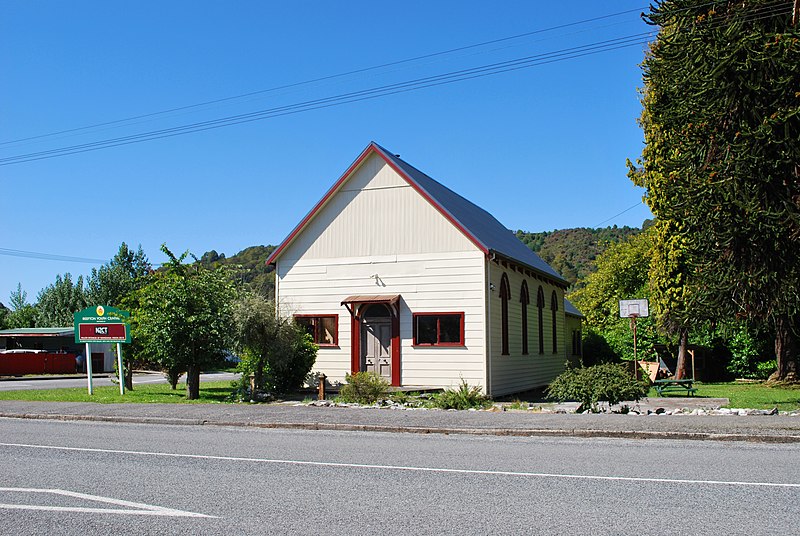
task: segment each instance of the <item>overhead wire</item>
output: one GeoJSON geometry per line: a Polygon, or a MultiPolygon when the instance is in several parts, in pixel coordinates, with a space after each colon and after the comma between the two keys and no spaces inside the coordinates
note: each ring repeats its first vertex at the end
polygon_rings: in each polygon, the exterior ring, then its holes
{"type": "MultiPolygon", "coordinates": [[[[306,101],[289,105],[142,133],[3,158],[0,158],[0,166],[63,156],[181,135],[275,117],[287,115],[345,104],[498,74],[520,69],[577,58],[588,55],[646,43],[646,38],[652,36],[655,31],[630,36],[606,40],[570,48],[428,77],[306,101]],[[642,42],[635,40],[641,36],[642,42]]],[[[350,72],[363,72],[389,65],[398,64],[509,40],[554,29],[576,25],[633,12],[639,9],[625,11],[484,42],[363,69],[350,72]]],[[[790,12],[790,7],[774,4],[765,7],[749,19],[755,20],[790,12]]],[[[264,90],[185,107],[189,108],[215,102],[221,102],[271,90],[264,90]]],[[[694,8],[718,4],[720,0],[692,6],[694,8]]],[[[319,78],[314,80],[334,78],[348,73],[319,78]]],[[[288,87],[305,84],[309,81],[280,87],[288,87]]],[[[158,115],[164,111],[145,115],[158,115]]],[[[80,127],[78,130],[92,127],[80,127]]]]}
{"type": "Polygon", "coordinates": [[[0,142],[0,146],[38,139],[136,120],[236,100],[259,95],[345,77],[418,61],[465,51],[553,31],[595,22],[641,11],[642,7],[548,27],[518,34],[426,54],[363,68],[356,69],[341,73],[313,78],[308,80],[281,85],[270,88],[168,109],[90,125],[63,130],[44,134],[0,142]]]}
{"type": "MultiPolygon", "coordinates": [[[[311,79],[231,96],[139,115],[33,136],[0,142],[2,146],[64,134],[78,132],[95,128],[119,124],[137,120],[211,105],[302,86],[382,69],[388,67],[410,63],[421,60],[444,56],[454,53],[478,48],[566,28],[577,26],[641,11],[648,6],[643,6],[638,8],[626,10],[531,31],[436,52],[377,65],[311,79]]],[[[725,2],[726,0],[712,0],[708,2],[684,8],[679,11],[702,8],[725,2]]]]}
{"type": "Polygon", "coordinates": [[[21,250],[5,248],[0,248],[0,255],[7,256],[29,258],[44,260],[93,264],[103,264],[109,261],[107,260],[97,259],[91,258],[61,255],[21,250]]]}
{"type": "Polygon", "coordinates": [[[627,47],[646,44],[655,32],[651,31],[524,57],[436,75],[331,96],[247,113],[137,134],[8,157],[0,158],[0,166],[45,159],[192,133],[275,117],[288,115],[371,99],[489,76],[536,66],[568,60],[627,47]]]}
{"type": "MultiPolygon", "coordinates": [[[[9,165],[57,157],[165,138],[298,113],[325,108],[453,83],[576,58],[631,46],[646,44],[656,32],[656,30],[624,37],[605,40],[583,45],[447,73],[302,102],[263,110],[137,134],[8,157],[0,158],[0,166],[9,165]]],[[[742,20],[753,21],[789,13],[791,7],[772,4],[748,16],[742,20]]],[[[711,1],[708,5],[719,3],[711,1]]],[[[720,25],[722,21],[711,24],[720,25]]]]}
{"type": "Polygon", "coordinates": [[[635,204],[631,206],[609,218],[600,222],[593,227],[598,228],[602,225],[613,220],[622,215],[638,207],[643,204],[643,201],[640,201],[635,204]]]}

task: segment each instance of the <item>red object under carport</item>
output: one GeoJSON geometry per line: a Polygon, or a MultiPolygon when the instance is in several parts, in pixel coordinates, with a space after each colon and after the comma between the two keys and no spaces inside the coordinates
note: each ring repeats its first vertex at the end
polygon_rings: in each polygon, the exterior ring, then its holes
{"type": "Polygon", "coordinates": [[[6,353],[0,353],[0,375],[50,374],[63,374],[68,373],[73,375],[76,371],[76,354],[66,353],[26,352],[20,352],[6,353]]]}

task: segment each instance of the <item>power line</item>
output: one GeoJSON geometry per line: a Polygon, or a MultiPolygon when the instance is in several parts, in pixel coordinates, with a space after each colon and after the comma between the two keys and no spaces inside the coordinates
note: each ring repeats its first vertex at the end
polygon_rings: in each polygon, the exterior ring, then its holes
{"type": "Polygon", "coordinates": [[[394,66],[451,54],[530,36],[616,17],[640,11],[645,8],[641,7],[563,24],[505,37],[431,53],[409,58],[326,76],[319,77],[304,81],[281,85],[270,88],[212,100],[129,117],[55,132],[0,142],[0,146],[76,132],[104,126],[108,126],[145,118],[206,106],[286,89],[294,88],[319,82],[326,81],[394,66]]]}
{"type": "Polygon", "coordinates": [[[80,257],[69,256],[46,253],[28,251],[4,248],[0,248],[0,255],[18,257],[31,258],[43,260],[92,264],[105,264],[108,260],[80,257]]]}
{"type": "MultiPolygon", "coordinates": [[[[330,107],[474,79],[561,61],[565,61],[585,56],[632,46],[645,44],[656,32],[652,31],[549,52],[418,79],[366,89],[288,105],[143,133],[8,157],[0,159],[0,166],[52,158],[181,135],[330,107]]],[[[773,5],[744,17],[743,20],[754,21],[790,12],[790,8],[773,5]]],[[[724,22],[712,23],[711,28],[722,26],[724,22]]],[[[720,2],[711,2],[703,5],[712,5],[720,2]]]]}
{"type": "Polygon", "coordinates": [[[639,201],[639,202],[613,216],[595,225],[595,228],[598,228],[603,224],[613,220],[619,216],[626,213],[631,210],[643,204],[643,201],[639,201]]]}
{"type": "Polygon", "coordinates": [[[270,118],[335,106],[484,77],[546,64],[570,60],[585,56],[627,47],[646,44],[655,32],[651,31],[632,35],[515,59],[387,85],[302,102],[258,111],[142,133],[14,156],[0,159],[0,166],[51,158],[181,135],[270,118]]]}

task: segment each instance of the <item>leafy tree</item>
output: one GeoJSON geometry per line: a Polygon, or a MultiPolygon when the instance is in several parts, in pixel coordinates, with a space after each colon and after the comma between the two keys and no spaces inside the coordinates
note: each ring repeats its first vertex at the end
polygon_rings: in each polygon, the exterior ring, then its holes
{"type": "MultiPolygon", "coordinates": [[[[315,362],[317,349],[309,335],[289,318],[282,318],[276,312],[275,304],[258,294],[250,292],[243,295],[234,307],[234,315],[236,326],[236,346],[241,355],[239,369],[242,374],[240,391],[244,392],[249,384],[249,375],[254,374],[254,387],[256,391],[270,390],[277,394],[284,394],[300,387],[315,362]]],[[[255,398],[255,393],[250,393],[251,398],[255,398]]]]}
{"type": "Polygon", "coordinates": [[[151,270],[150,264],[141,247],[135,252],[129,248],[124,241],[113,259],[98,269],[93,268],[87,284],[87,300],[93,304],[119,307],[124,297],[142,285],[143,279],[151,270]]]}
{"type": "Polygon", "coordinates": [[[57,327],[72,326],[74,321],[73,314],[87,307],[86,291],[83,280],[83,276],[79,276],[73,283],[71,274],[67,273],[63,276],[57,275],[54,283],[40,291],[36,306],[37,311],[36,320],[36,327],[57,327]]]}
{"type": "Polygon", "coordinates": [[[651,294],[650,303],[657,325],[661,332],[678,337],[678,355],[674,378],[683,379],[691,376],[691,364],[687,354],[688,339],[693,313],[696,318],[702,316],[691,308],[692,282],[687,279],[691,273],[686,256],[687,245],[684,235],[678,231],[675,223],[671,221],[657,220],[649,234],[652,238],[650,254],[649,283],[651,294]]]}
{"type": "Polygon", "coordinates": [[[28,304],[27,297],[27,292],[22,289],[21,283],[18,283],[16,290],[11,292],[9,299],[9,303],[11,311],[15,311],[22,308],[28,304]]]}
{"type": "Polygon", "coordinates": [[[637,169],[630,171],[631,180],[647,189],[647,203],[658,219],[669,223],[681,242],[681,252],[691,284],[691,299],[681,306],[682,312],[694,317],[710,313],[726,318],[741,317],[773,325],[778,369],[771,379],[798,381],[798,330],[800,326],[800,138],[800,31],[790,23],[789,4],[763,0],[746,0],[699,3],[694,0],[662,0],[653,6],[647,20],[661,29],[644,62],[643,127],[646,143],[637,169]]]}
{"type": "MultiPolygon", "coordinates": [[[[619,318],[619,301],[623,299],[649,298],[648,276],[650,264],[649,256],[652,243],[651,232],[631,236],[627,241],[611,245],[596,259],[596,271],[587,277],[585,287],[571,293],[569,299],[585,314],[587,329],[586,337],[591,343],[584,348],[587,360],[605,361],[605,355],[591,355],[591,350],[602,347],[595,338],[602,337],[616,356],[629,359],[633,357],[633,339],[629,321],[619,318]]],[[[639,356],[643,356],[652,352],[653,344],[660,342],[656,333],[653,317],[639,319],[637,323],[638,347],[639,356]]]]}
{"type": "Polygon", "coordinates": [[[10,309],[7,309],[0,304],[0,326],[11,329],[16,328],[27,328],[36,327],[37,309],[27,301],[27,293],[22,288],[21,283],[18,283],[16,290],[11,293],[9,297],[9,301],[10,309]]]}
{"type": "Polygon", "coordinates": [[[187,376],[186,399],[197,399],[199,394],[199,374],[204,368],[221,362],[229,346],[232,329],[232,308],[235,291],[228,275],[221,269],[208,269],[196,264],[191,266],[182,264],[189,252],[177,257],[163,244],[161,249],[169,258],[164,271],[154,274],[147,284],[136,292],[136,306],[132,313],[136,320],[134,335],[141,340],[143,353],[168,372],[185,371],[187,376]]]}

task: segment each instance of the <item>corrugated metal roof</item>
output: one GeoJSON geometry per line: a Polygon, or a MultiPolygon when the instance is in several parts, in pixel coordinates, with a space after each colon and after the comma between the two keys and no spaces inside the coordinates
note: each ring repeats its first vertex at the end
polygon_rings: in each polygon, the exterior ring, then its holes
{"type": "Polygon", "coordinates": [[[573,304],[567,299],[565,297],[564,302],[565,313],[570,315],[579,317],[584,318],[584,316],[577,307],[573,304]]]}
{"type": "Polygon", "coordinates": [[[282,243],[275,250],[266,263],[273,264],[285,248],[289,245],[327,201],[335,194],[355,168],[372,152],[378,154],[469,238],[480,249],[487,253],[493,252],[509,260],[515,261],[553,279],[565,286],[569,283],[535,253],[522,243],[516,236],[489,213],[446,187],[376,143],[371,142],[349,169],[339,179],[282,243]]]}
{"type": "Polygon", "coordinates": [[[61,327],[59,328],[17,328],[0,330],[0,337],[11,337],[62,336],[69,336],[74,334],[74,327],[61,327]]]}
{"type": "Polygon", "coordinates": [[[390,160],[427,193],[432,200],[448,213],[487,250],[496,252],[502,256],[521,263],[550,276],[565,284],[568,283],[556,271],[518,239],[515,234],[504,226],[488,212],[443,185],[382,147],[374,144],[390,160]]]}

